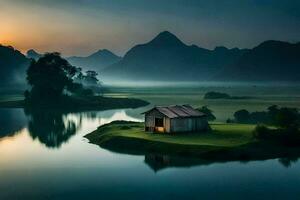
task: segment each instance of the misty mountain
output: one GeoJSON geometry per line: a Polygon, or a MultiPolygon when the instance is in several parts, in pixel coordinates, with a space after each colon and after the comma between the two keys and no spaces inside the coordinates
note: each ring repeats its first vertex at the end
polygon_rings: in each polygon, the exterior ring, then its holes
{"type": "Polygon", "coordinates": [[[23,84],[25,83],[26,75],[26,71],[28,66],[30,62],[30,60],[23,55],[20,51],[16,50],[12,47],[8,46],[4,46],[0,45],[0,81],[1,79],[0,85],[8,85],[23,84]]]}
{"type": "Polygon", "coordinates": [[[231,67],[218,74],[215,78],[219,80],[253,81],[300,81],[300,43],[296,43],[294,44],[286,42],[278,41],[266,41],[242,55],[238,61],[231,67]]]}
{"type": "Polygon", "coordinates": [[[218,72],[223,70],[227,66],[233,65],[248,50],[232,49],[228,49],[224,47],[218,47],[213,50],[204,49],[194,45],[188,46],[171,33],[166,31],[157,35],[154,39],[147,43],[138,45],[129,50],[121,61],[103,70],[102,74],[104,78],[112,77],[116,79],[153,80],[182,80],[186,81],[205,80],[209,80],[218,72]]]}
{"type": "Polygon", "coordinates": [[[101,50],[100,50],[94,53],[89,56],[85,57],[79,57],[75,56],[67,58],[66,58],[72,65],[83,68],[85,70],[94,70],[98,72],[108,66],[116,63],[121,60],[121,58],[110,51],[105,49],[101,50]]]}
{"type": "Polygon", "coordinates": [[[26,54],[27,58],[31,58],[32,59],[37,60],[41,57],[42,57],[43,54],[37,53],[35,50],[31,49],[29,50],[28,50],[26,54]]]}
{"type": "MultiPolygon", "coordinates": [[[[240,49],[236,48],[230,49],[221,46],[211,50],[199,47],[195,45],[187,45],[170,32],[165,31],[159,34],[153,39],[147,43],[137,45],[128,51],[123,58],[120,57],[107,50],[101,50],[87,57],[72,57],[66,58],[70,63],[85,70],[94,70],[101,73],[101,81],[107,81],[111,79],[116,80],[141,80],[149,81],[153,80],[164,81],[300,81],[300,43],[291,43],[279,41],[266,41],[251,49],[240,49]]],[[[30,62],[29,58],[37,59],[43,55],[33,50],[27,52],[27,58],[20,52],[11,47],[0,45],[0,85],[9,85],[17,83],[25,83],[25,73],[30,62]]]]}

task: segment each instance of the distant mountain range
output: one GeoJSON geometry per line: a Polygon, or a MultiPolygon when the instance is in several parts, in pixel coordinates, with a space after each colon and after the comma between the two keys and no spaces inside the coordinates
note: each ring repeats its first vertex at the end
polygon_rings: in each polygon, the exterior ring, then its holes
{"type": "Polygon", "coordinates": [[[75,56],[66,58],[71,64],[84,69],[99,71],[107,67],[120,61],[122,58],[116,55],[110,51],[106,49],[104,49],[96,52],[89,56],[85,57],[79,57],[75,56]]]}
{"type": "Polygon", "coordinates": [[[279,41],[274,41],[270,40],[262,43],[256,47],[245,53],[232,65],[215,76],[214,79],[219,80],[226,80],[241,81],[245,80],[252,81],[300,81],[300,43],[291,44],[291,43],[279,41]]]}
{"type": "MultiPolygon", "coordinates": [[[[81,67],[84,71],[89,70],[93,70],[98,72],[103,69],[107,67],[120,61],[123,58],[116,55],[110,51],[106,49],[102,49],[90,55],[85,57],[77,56],[66,57],[66,58],[70,63],[71,64],[78,67],[81,67]]],[[[27,51],[27,57],[30,58],[37,60],[36,59],[40,58],[43,54],[38,53],[34,50],[32,49],[27,51]]]]}
{"type": "Polygon", "coordinates": [[[236,48],[232,49],[228,49],[224,47],[217,47],[213,50],[204,49],[194,45],[189,46],[180,41],[176,36],[169,32],[165,31],[156,36],[153,40],[145,44],[138,45],[129,50],[121,61],[103,70],[101,74],[105,77],[115,77],[123,79],[148,80],[160,80],[165,81],[174,80],[190,81],[200,80],[198,81],[212,79],[215,74],[227,67],[232,65],[237,62],[242,55],[249,50],[243,50],[236,48]]]}
{"type": "Polygon", "coordinates": [[[177,81],[300,81],[300,43],[292,44],[287,42],[273,41],[268,41],[264,42],[252,49],[228,49],[224,47],[217,47],[213,50],[204,49],[195,45],[188,46],[171,33],[166,31],[159,34],[152,40],[145,44],[137,45],[127,52],[121,61],[106,68],[101,73],[104,78],[144,80],[177,81]]]}
{"type": "MultiPolygon", "coordinates": [[[[71,64],[83,68],[83,71],[90,70],[94,70],[100,73],[100,79],[105,82],[112,80],[132,80],[149,81],[153,80],[166,81],[300,81],[300,43],[291,43],[279,41],[266,41],[251,49],[239,49],[237,48],[229,49],[225,47],[217,47],[212,50],[199,47],[195,45],[187,45],[170,32],[164,31],[147,43],[136,45],[127,52],[123,58],[116,55],[106,49],[98,51],[86,57],[77,57],[75,56],[66,58],[71,64]]],[[[37,59],[43,55],[33,50],[27,51],[27,57],[18,51],[10,47],[0,45],[0,85],[17,82],[25,82],[25,73],[30,62],[30,58],[37,59]]]]}

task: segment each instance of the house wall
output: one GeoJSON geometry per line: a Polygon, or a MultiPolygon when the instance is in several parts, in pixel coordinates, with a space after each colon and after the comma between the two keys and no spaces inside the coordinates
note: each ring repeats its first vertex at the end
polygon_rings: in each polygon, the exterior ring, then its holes
{"type": "Polygon", "coordinates": [[[177,118],[171,119],[170,124],[170,132],[189,132],[202,131],[207,129],[208,125],[207,121],[205,117],[200,117],[198,118],[177,118]]]}
{"type": "Polygon", "coordinates": [[[148,131],[153,131],[166,132],[170,132],[170,120],[169,118],[165,116],[161,113],[156,110],[154,110],[145,114],[145,129],[146,131],[148,127],[148,131]],[[164,128],[162,129],[157,129],[155,126],[155,118],[162,118],[164,121],[164,128]]]}

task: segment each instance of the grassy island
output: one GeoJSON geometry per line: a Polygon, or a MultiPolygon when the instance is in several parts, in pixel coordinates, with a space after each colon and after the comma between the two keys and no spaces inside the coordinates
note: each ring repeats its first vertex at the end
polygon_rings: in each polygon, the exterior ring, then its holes
{"type": "Polygon", "coordinates": [[[96,144],[103,148],[116,152],[121,153],[140,155],[146,155],[150,153],[155,153],[169,155],[198,157],[202,159],[214,161],[248,160],[260,160],[293,156],[300,156],[300,147],[287,147],[274,142],[266,141],[258,141],[253,137],[252,132],[255,127],[254,125],[238,124],[233,124],[215,123],[211,124],[212,131],[208,133],[185,133],[173,135],[171,134],[156,134],[144,132],[143,127],[143,123],[119,121],[117,121],[100,127],[95,131],[85,136],[91,143],[96,144]]]}

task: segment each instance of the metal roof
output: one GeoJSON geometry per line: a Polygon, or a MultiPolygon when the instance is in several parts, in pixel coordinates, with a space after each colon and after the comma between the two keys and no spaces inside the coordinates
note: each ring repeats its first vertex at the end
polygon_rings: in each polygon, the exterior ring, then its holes
{"type": "Polygon", "coordinates": [[[155,109],[156,110],[168,117],[171,118],[175,118],[194,117],[201,117],[206,116],[205,114],[193,108],[189,105],[175,105],[171,106],[156,106],[153,108],[143,113],[147,113],[155,109]]]}

